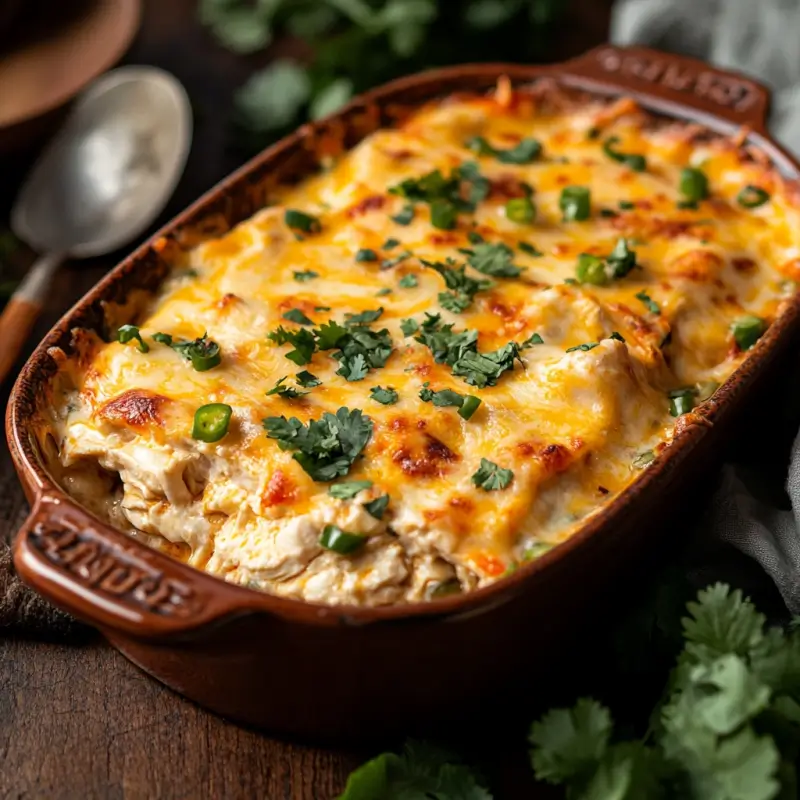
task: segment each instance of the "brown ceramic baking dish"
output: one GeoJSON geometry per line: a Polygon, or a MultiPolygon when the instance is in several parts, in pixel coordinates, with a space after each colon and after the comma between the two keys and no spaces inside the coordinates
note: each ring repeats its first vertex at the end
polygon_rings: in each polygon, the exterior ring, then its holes
{"type": "Polygon", "coordinates": [[[749,141],[765,152],[785,178],[798,178],[800,166],[765,134],[768,92],[756,83],[696,61],[647,50],[604,46],[568,63],[553,66],[475,65],[438,70],[395,81],[358,99],[332,118],[304,127],[254,159],[198,201],[123,262],[58,322],[26,364],[13,390],[6,420],[10,448],[33,510],[16,539],[15,562],[23,579],[55,604],[98,627],[119,650],[153,676],[205,706],[237,720],[288,733],[328,738],[409,730],[418,720],[471,715],[484,700],[511,690],[569,636],[576,618],[613,582],[622,569],[654,545],[651,520],[676,502],[729,429],[736,411],[800,329],[800,296],[790,303],[738,370],[647,471],[567,542],[487,588],[422,604],[371,608],[317,605],[277,597],[233,585],[174,561],[102,523],[68,497],[47,472],[31,424],[57,368],[47,348],[69,349],[71,328],[103,328],[103,304],[120,302],[134,289],[154,289],[166,274],[174,249],[226,231],[263,206],[268,180],[302,177],[314,168],[316,145],[322,137],[338,136],[348,147],[391,119],[391,109],[460,91],[489,90],[503,74],[519,85],[546,78],[569,88],[604,95],[628,94],[654,112],[699,122],[724,135],[746,128],[749,141]]]}

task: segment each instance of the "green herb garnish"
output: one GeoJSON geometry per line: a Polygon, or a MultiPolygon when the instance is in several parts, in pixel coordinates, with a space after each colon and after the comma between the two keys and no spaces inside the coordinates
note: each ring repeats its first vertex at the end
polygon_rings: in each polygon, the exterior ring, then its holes
{"type": "Polygon", "coordinates": [[[329,524],[324,527],[319,543],[322,547],[342,555],[348,555],[353,553],[362,548],[366,542],[368,537],[364,535],[344,531],[335,525],[329,524]]]}
{"type": "Polygon", "coordinates": [[[395,215],[390,217],[391,220],[398,224],[405,226],[410,224],[413,220],[415,213],[413,204],[405,204],[401,211],[395,215]]]}
{"type": "Polygon", "coordinates": [[[523,252],[531,256],[535,257],[539,257],[545,255],[535,247],[535,246],[525,242],[519,242],[517,246],[523,252]]]}
{"type": "Polygon", "coordinates": [[[402,277],[398,282],[398,286],[402,288],[414,288],[418,286],[418,280],[416,274],[410,273],[402,277]]]}
{"type": "Polygon", "coordinates": [[[444,263],[438,262],[429,262],[421,259],[421,264],[434,270],[442,276],[450,292],[443,292],[438,295],[438,299],[444,308],[454,313],[461,313],[472,304],[475,294],[492,286],[490,281],[473,279],[466,275],[466,265],[456,266],[455,260],[449,259],[444,263]]]}
{"type": "Polygon", "coordinates": [[[397,391],[391,387],[384,388],[380,386],[376,386],[371,389],[370,398],[384,405],[392,405],[398,402],[399,396],[397,391]]]}
{"type": "Polygon", "coordinates": [[[479,469],[472,476],[472,480],[475,485],[486,491],[500,490],[506,488],[511,482],[513,478],[513,471],[502,467],[482,457],[479,469]]]}
{"type": "Polygon", "coordinates": [[[466,420],[470,419],[482,402],[479,398],[469,395],[462,395],[452,390],[446,389],[435,391],[425,387],[419,393],[419,397],[425,402],[430,402],[437,407],[444,407],[453,406],[459,409],[458,414],[466,420]]]}
{"type": "Polygon", "coordinates": [[[306,329],[301,329],[296,331],[288,330],[281,326],[273,332],[268,333],[266,337],[277,345],[282,345],[288,343],[295,348],[284,356],[299,366],[307,365],[311,360],[316,347],[314,335],[306,329]]]}
{"type": "Polygon", "coordinates": [[[532,200],[528,197],[514,198],[507,201],[505,208],[505,213],[507,218],[512,221],[519,224],[529,224],[534,221],[536,214],[536,208],[532,200]]]}
{"type": "Polygon", "coordinates": [[[671,416],[677,417],[687,413],[695,407],[695,399],[696,389],[689,387],[670,391],[668,394],[669,402],[669,408],[671,416]]]}
{"type": "Polygon", "coordinates": [[[149,352],[150,348],[148,344],[143,340],[138,327],[130,324],[119,327],[117,334],[117,340],[122,344],[126,344],[134,340],[137,342],[136,346],[139,351],[143,353],[149,352]]]}
{"type": "Polygon", "coordinates": [[[492,156],[502,163],[522,165],[530,163],[540,155],[542,148],[540,142],[531,138],[525,138],[512,148],[504,149],[492,147],[484,137],[476,136],[466,141],[465,146],[480,156],[492,156]]]}
{"type": "Polygon", "coordinates": [[[652,450],[647,450],[636,456],[631,463],[631,466],[636,469],[642,469],[654,461],[655,455],[652,450]]]}
{"type": "Polygon", "coordinates": [[[375,250],[368,248],[363,248],[358,250],[355,256],[355,261],[360,263],[363,262],[373,262],[377,261],[379,257],[375,250]]]}
{"type": "Polygon", "coordinates": [[[468,255],[467,263],[479,272],[495,277],[518,277],[523,269],[512,263],[514,255],[513,250],[504,243],[493,244],[482,242],[475,245],[472,249],[463,251],[468,255]]]}
{"type": "Polygon", "coordinates": [[[708,186],[708,177],[700,170],[695,168],[687,167],[681,170],[680,178],[679,191],[684,198],[684,202],[694,204],[707,198],[709,193],[708,186]]]}
{"type": "Polygon", "coordinates": [[[335,498],[344,500],[353,498],[361,491],[371,488],[374,483],[370,480],[362,480],[358,481],[348,481],[332,484],[329,488],[329,494],[335,498]]]}
{"type": "Polygon", "coordinates": [[[363,504],[363,506],[368,513],[376,519],[381,520],[386,509],[390,501],[390,495],[385,494],[363,504]]]}
{"type": "Polygon", "coordinates": [[[399,264],[413,255],[408,249],[391,258],[382,261],[380,266],[381,270],[389,269],[399,264]]]}
{"type": "Polygon", "coordinates": [[[636,299],[640,300],[650,312],[656,315],[660,315],[660,306],[643,290],[635,295],[636,299]]]}
{"type": "Polygon", "coordinates": [[[544,341],[540,334],[535,332],[522,342],[520,346],[521,349],[526,349],[539,344],[544,344],[544,341]]]}
{"type": "Polygon", "coordinates": [[[274,387],[266,392],[266,396],[274,395],[278,395],[286,399],[296,399],[308,394],[308,392],[301,391],[284,385],[284,381],[286,381],[288,376],[284,376],[277,381],[274,387]]]}
{"type": "Polygon", "coordinates": [[[357,409],[352,410],[342,407],[334,415],[326,411],[319,420],[310,420],[306,426],[298,418],[270,417],[262,420],[268,438],[277,440],[281,449],[295,451],[293,457],[314,481],[329,481],[345,475],[371,438],[373,427],[372,420],[357,409]]]}
{"type": "Polygon", "coordinates": [[[388,238],[381,247],[381,249],[386,250],[392,249],[400,244],[399,240],[395,238],[388,238]]]}
{"type": "Polygon", "coordinates": [[[620,142],[620,138],[616,136],[612,136],[603,142],[603,151],[608,157],[617,162],[626,165],[631,169],[638,172],[642,172],[646,170],[646,160],[644,156],[640,154],[632,154],[624,153],[614,149],[616,145],[620,142]]]}
{"type": "Polygon", "coordinates": [[[221,364],[221,353],[219,345],[204,333],[203,336],[191,341],[175,342],[169,334],[158,333],[153,336],[154,340],[171,347],[185,358],[191,361],[192,367],[199,372],[207,371],[221,364]]]}
{"type": "Polygon", "coordinates": [[[599,342],[590,342],[581,344],[567,348],[565,352],[568,353],[578,351],[587,352],[594,348],[599,346],[599,342]]]}
{"type": "Polygon", "coordinates": [[[306,282],[317,278],[320,276],[317,272],[310,270],[304,271],[294,271],[293,274],[294,279],[299,282],[306,282]]]}
{"type": "Polygon", "coordinates": [[[282,314],[283,319],[303,325],[314,325],[313,321],[299,309],[294,308],[282,314]]]}
{"type": "Polygon", "coordinates": [[[312,388],[321,385],[322,382],[314,375],[307,371],[300,371],[295,377],[297,384],[304,388],[312,388]]]}

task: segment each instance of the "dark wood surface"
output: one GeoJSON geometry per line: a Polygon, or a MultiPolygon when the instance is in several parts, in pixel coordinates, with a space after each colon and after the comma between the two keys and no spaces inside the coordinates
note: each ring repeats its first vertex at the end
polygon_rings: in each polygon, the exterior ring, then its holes
{"type": "MultiPolygon", "coordinates": [[[[38,640],[11,633],[0,640],[0,798],[250,798],[321,800],[338,795],[349,771],[369,754],[368,748],[360,752],[319,749],[281,741],[227,722],[200,709],[147,677],[91,632],[81,641],[68,644],[38,640]]],[[[194,144],[185,175],[159,222],[165,221],[242,161],[241,154],[227,149],[227,121],[232,91],[260,60],[238,58],[215,46],[195,22],[193,0],[146,0],[142,29],[125,62],[158,65],[180,77],[191,96],[195,114],[194,144]]],[[[59,276],[47,312],[36,327],[29,351],[65,309],[82,295],[122,254],[118,253],[101,260],[66,267],[59,276]]],[[[559,48],[562,57],[573,55],[605,39],[610,0],[575,0],[559,48]]],[[[11,538],[28,511],[4,445],[0,454],[0,538],[11,538]]],[[[0,159],[0,218],[6,213],[35,152],[34,141],[29,152],[0,159]]],[[[495,785],[500,797],[512,796],[526,780],[523,740],[518,752],[501,757],[495,785]]],[[[3,386],[0,395],[4,406],[10,387],[3,386]]],[[[280,691],[280,687],[265,687],[265,691],[280,691]]]]}

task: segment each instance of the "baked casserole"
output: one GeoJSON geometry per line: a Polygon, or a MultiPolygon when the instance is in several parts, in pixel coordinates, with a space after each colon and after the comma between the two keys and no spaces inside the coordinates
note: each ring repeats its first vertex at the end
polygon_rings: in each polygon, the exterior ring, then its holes
{"type": "Polygon", "coordinates": [[[228,581],[288,597],[329,604],[380,605],[426,600],[487,585],[566,539],[654,462],[702,403],[730,376],[774,320],[800,278],[800,211],[796,186],[784,180],[757,149],[694,124],[657,119],[629,99],[580,101],[540,85],[515,92],[503,80],[491,95],[455,95],[423,106],[394,127],[378,130],[344,155],[326,159],[319,174],[276,191],[269,205],[225,235],[195,247],[156,294],[137,304],[112,341],[78,330],[74,358],[53,349],[63,379],[53,403],[59,479],[69,492],[97,515],[151,545],[228,581]]]}

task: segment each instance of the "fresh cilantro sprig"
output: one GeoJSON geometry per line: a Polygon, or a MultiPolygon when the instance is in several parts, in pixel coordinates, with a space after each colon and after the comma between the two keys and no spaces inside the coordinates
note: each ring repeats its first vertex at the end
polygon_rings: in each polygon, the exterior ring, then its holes
{"type": "Polygon", "coordinates": [[[431,262],[420,259],[423,265],[437,272],[444,280],[449,292],[441,292],[438,296],[439,303],[446,309],[454,313],[461,313],[471,306],[475,295],[479,292],[489,288],[493,285],[491,281],[472,278],[466,274],[466,265],[458,265],[454,259],[449,258],[444,262],[431,262]]]}
{"type": "Polygon", "coordinates": [[[319,420],[310,420],[307,425],[294,417],[268,417],[262,421],[269,438],[277,441],[281,449],[295,451],[293,457],[314,481],[329,481],[346,475],[372,436],[373,421],[357,409],[351,410],[343,406],[334,415],[326,411],[319,420]]]}

